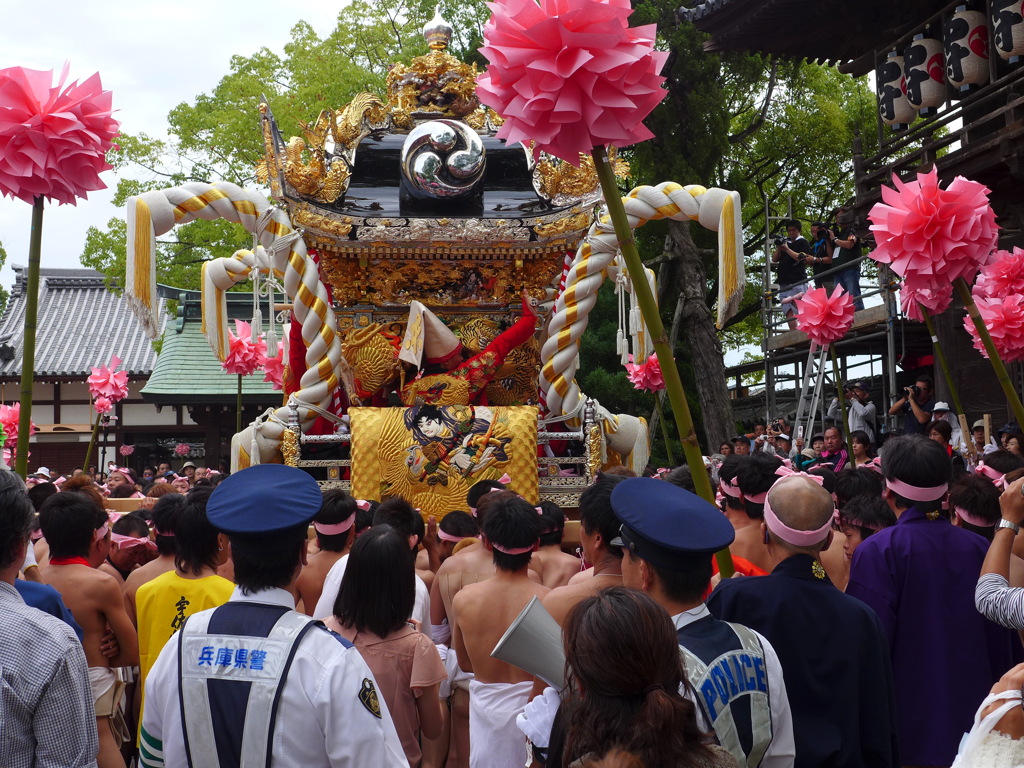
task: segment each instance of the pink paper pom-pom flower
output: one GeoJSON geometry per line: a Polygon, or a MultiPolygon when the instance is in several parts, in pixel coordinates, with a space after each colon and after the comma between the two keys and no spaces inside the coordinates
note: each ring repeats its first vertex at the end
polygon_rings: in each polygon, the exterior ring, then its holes
{"type": "Polygon", "coordinates": [[[94,398],[93,405],[95,411],[99,414],[107,414],[112,410],[113,404],[111,400],[107,397],[102,395],[94,398]]]}
{"type": "Polygon", "coordinates": [[[52,72],[13,67],[0,70],[0,193],[31,203],[40,196],[62,203],[75,204],[77,197],[87,198],[87,192],[106,188],[98,174],[111,168],[104,157],[112,147],[120,123],[112,117],[111,92],[102,90],[99,74],[95,74],[81,83],[75,82],[65,87],[69,69],[66,64],[57,85],[52,87],[52,72]]]}
{"type": "Polygon", "coordinates": [[[816,288],[806,292],[802,298],[796,301],[797,311],[797,326],[815,343],[822,346],[829,344],[842,338],[852,326],[854,319],[854,306],[850,295],[840,286],[836,286],[830,296],[825,288],[816,288]]]}
{"type": "MultiPolygon", "coordinates": [[[[12,450],[16,448],[20,416],[20,403],[15,403],[12,405],[0,405],[0,425],[6,435],[6,439],[4,445],[12,450]]],[[[30,422],[30,434],[35,433],[37,428],[34,422],[30,422]]]]}
{"type": "Polygon", "coordinates": [[[127,457],[133,455],[136,446],[127,444],[122,444],[119,449],[119,453],[124,457],[127,457]]]}
{"type": "Polygon", "coordinates": [[[656,355],[650,355],[644,363],[636,364],[632,362],[633,358],[630,354],[630,362],[625,365],[629,381],[633,384],[635,389],[653,392],[661,390],[665,388],[663,373],[656,355]]]}
{"type": "Polygon", "coordinates": [[[949,290],[937,290],[927,287],[915,288],[907,281],[900,287],[900,305],[907,318],[923,323],[925,319],[921,309],[922,305],[931,315],[941,314],[948,308],[952,300],[952,296],[949,290]]]}
{"type": "MultiPolygon", "coordinates": [[[[1013,361],[1024,360],[1024,296],[1015,294],[997,299],[987,299],[975,295],[975,301],[981,317],[991,336],[997,352],[1004,361],[1013,361]]],[[[965,316],[964,327],[972,337],[975,348],[984,356],[989,357],[970,316],[965,316]]]]}
{"type": "Polygon", "coordinates": [[[251,339],[251,327],[249,323],[241,320],[235,320],[237,335],[229,333],[229,351],[222,364],[222,368],[228,373],[245,376],[250,375],[262,366],[265,359],[265,343],[261,338],[254,342],[251,339]]]}
{"type": "Polygon", "coordinates": [[[191,446],[187,443],[177,443],[174,449],[174,453],[178,456],[181,457],[187,456],[191,450],[191,446]]]}
{"type": "Polygon", "coordinates": [[[979,268],[987,264],[997,243],[998,231],[994,213],[988,201],[989,190],[980,183],[958,176],[944,190],[939,184],[937,169],[918,175],[916,180],[905,182],[893,175],[895,189],[881,186],[882,202],[875,204],[869,213],[877,247],[870,255],[876,261],[889,264],[896,273],[910,282],[914,288],[929,287],[939,290],[951,290],[951,284],[959,278],[972,282],[979,268]]]}
{"type": "Polygon", "coordinates": [[[493,13],[485,26],[482,53],[491,64],[478,78],[476,93],[481,101],[505,118],[497,136],[511,143],[535,141],[534,154],[545,151],[578,166],[581,153],[589,153],[594,146],[611,144],[621,147],[651,138],[653,134],[641,123],[665,95],[659,73],[669,54],[654,50],[656,25],[628,28],[626,21],[632,11],[629,0],[539,0],[497,0],[488,4],[493,13]]]}
{"type": "Polygon", "coordinates": [[[279,341],[278,344],[277,355],[273,357],[265,356],[262,368],[265,375],[263,381],[271,384],[275,390],[283,390],[284,384],[284,343],[279,341]]]}
{"type": "Polygon", "coordinates": [[[1024,295],[1024,249],[1014,246],[1013,251],[999,250],[995,251],[988,264],[981,268],[974,289],[975,296],[996,299],[1013,294],[1024,295]]]}
{"type": "Polygon", "coordinates": [[[93,399],[104,397],[112,403],[116,403],[128,395],[128,373],[114,370],[122,362],[116,355],[111,357],[109,365],[92,368],[92,372],[87,381],[93,399]]]}

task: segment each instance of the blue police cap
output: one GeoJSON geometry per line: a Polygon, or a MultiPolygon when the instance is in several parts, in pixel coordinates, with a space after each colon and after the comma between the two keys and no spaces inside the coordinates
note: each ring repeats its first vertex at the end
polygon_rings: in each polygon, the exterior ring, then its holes
{"type": "Polygon", "coordinates": [[[649,478],[631,478],[617,484],[611,493],[611,506],[621,522],[620,536],[612,541],[612,545],[628,548],[639,557],[658,567],[670,570],[690,570],[697,563],[706,561],[707,557],[731,544],[735,537],[733,526],[719,509],[695,494],[666,481],[649,478]]]}
{"type": "Polygon", "coordinates": [[[322,494],[316,481],[307,473],[297,468],[279,464],[259,464],[231,474],[218,485],[209,498],[207,506],[207,518],[212,525],[230,536],[236,535],[248,538],[270,538],[294,528],[307,526],[319,511],[322,504],[322,494]]]}

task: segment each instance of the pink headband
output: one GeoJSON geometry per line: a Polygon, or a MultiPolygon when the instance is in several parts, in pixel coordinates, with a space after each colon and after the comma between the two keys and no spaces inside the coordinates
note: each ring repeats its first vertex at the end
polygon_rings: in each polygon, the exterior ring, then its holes
{"type": "Polygon", "coordinates": [[[512,482],[512,478],[505,472],[498,480],[498,482],[506,485],[512,482]]]}
{"type": "Polygon", "coordinates": [[[741,492],[736,483],[736,478],[734,477],[730,482],[720,482],[719,485],[720,491],[724,494],[734,498],[740,498],[741,492]]]}
{"type": "Polygon", "coordinates": [[[991,480],[996,487],[1005,490],[1008,484],[1005,478],[1005,474],[1001,474],[993,468],[985,464],[984,461],[979,461],[976,472],[991,480]]]}
{"type": "Polygon", "coordinates": [[[469,538],[476,538],[469,536],[458,536],[447,533],[439,528],[438,529],[437,534],[439,539],[450,542],[454,542],[456,543],[464,539],[469,538]]]}
{"type": "Polygon", "coordinates": [[[107,523],[104,523],[104,525],[94,531],[94,541],[98,542],[105,538],[109,530],[107,523]]]}
{"type": "Polygon", "coordinates": [[[844,524],[858,527],[867,528],[876,532],[883,530],[886,526],[875,523],[869,524],[857,518],[846,515],[841,512],[837,509],[833,516],[833,521],[838,525],[844,524]]]}
{"type": "Polygon", "coordinates": [[[768,491],[756,494],[744,494],[743,498],[747,501],[756,504],[766,504],[768,491]]]}
{"type": "Polygon", "coordinates": [[[881,465],[881,457],[876,456],[868,462],[857,467],[859,469],[863,468],[871,470],[877,473],[881,474],[882,470],[881,465]]]}
{"type": "Polygon", "coordinates": [[[323,535],[336,535],[348,530],[354,525],[356,516],[353,512],[347,519],[335,524],[326,524],[314,521],[314,529],[319,533],[323,535]]]}
{"type": "Polygon", "coordinates": [[[915,501],[932,501],[937,500],[947,493],[948,489],[948,484],[944,483],[938,486],[924,487],[913,486],[896,479],[886,479],[886,486],[891,490],[903,497],[915,501]]]}
{"type": "Polygon", "coordinates": [[[141,547],[152,551],[156,550],[155,542],[151,541],[148,537],[134,537],[115,533],[111,533],[111,540],[116,543],[119,550],[125,551],[141,547]]]}
{"type": "Polygon", "coordinates": [[[159,530],[155,525],[153,528],[154,533],[159,536],[170,537],[174,537],[175,533],[172,531],[167,532],[159,530]]]}
{"type": "Polygon", "coordinates": [[[968,523],[977,527],[990,528],[994,526],[994,522],[989,521],[958,506],[954,506],[954,511],[963,521],[968,523]]]}
{"type": "MultiPolygon", "coordinates": [[[[765,493],[764,516],[766,525],[771,532],[787,543],[799,547],[804,547],[816,545],[824,539],[831,527],[833,522],[832,516],[818,529],[808,531],[793,529],[783,523],[774,512],[765,493]]],[[[823,477],[800,472],[794,472],[790,471],[784,476],[788,477],[793,476],[806,478],[823,486],[823,477]]]]}
{"type": "Polygon", "coordinates": [[[357,499],[355,503],[358,509],[365,511],[370,510],[371,506],[371,502],[367,500],[357,499]]]}
{"type": "Polygon", "coordinates": [[[505,547],[501,545],[491,542],[491,546],[493,549],[508,555],[516,555],[523,554],[534,551],[538,547],[539,540],[528,546],[516,548],[505,547]]]}

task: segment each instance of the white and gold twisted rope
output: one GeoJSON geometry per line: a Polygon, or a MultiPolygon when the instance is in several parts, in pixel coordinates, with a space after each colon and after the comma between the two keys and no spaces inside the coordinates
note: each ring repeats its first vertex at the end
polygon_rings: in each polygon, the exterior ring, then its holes
{"type": "MultiPolygon", "coordinates": [[[[302,375],[296,395],[299,400],[326,407],[338,381],[336,372],[341,356],[337,322],[315,264],[283,211],[274,208],[270,217],[260,217],[272,207],[261,193],[224,182],[211,184],[191,183],[130,198],[127,204],[128,224],[127,299],[152,338],[158,330],[155,257],[155,239],[175,226],[199,218],[213,220],[221,218],[241,224],[258,238],[257,251],[237,251],[232,257],[216,259],[203,264],[202,289],[203,331],[219,359],[224,359],[229,344],[225,292],[249,276],[254,267],[283,278],[285,292],[292,301],[295,320],[300,323],[306,347],[306,372],[302,375]]],[[[233,440],[233,469],[275,457],[288,415],[284,407],[276,419],[261,420],[256,427],[250,426],[233,440]],[[258,446],[259,456],[252,455],[258,446]]],[[[305,428],[315,415],[309,409],[299,408],[300,421],[305,428]]]]}
{"type": "MultiPolygon", "coordinates": [[[[618,251],[618,240],[609,216],[604,212],[592,226],[570,267],[565,289],[556,301],[541,354],[540,386],[549,414],[558,415],[575,412],[585,397],[574,380],[578,365],[578,342],[587,326],[590,312],[596,302],[597,293],[618,251]]],[[[632,230],[650,221],[665,218],[697,221],[706,228],[718,232],[720,263],[718,326],[736,311],[744,286],[743,268],[741,203],[738,193],[716,188],[708,189],[698,185],[683,186],[669,181],[653,187],[643,186],[634,189],[622,199],[632,230]]],[[[620,427],[623,417],[613,415],[599,407],[606,435],[614,434],[620,427]]],[[[624,446],[614,448],[621,453],[624,446]]]]}

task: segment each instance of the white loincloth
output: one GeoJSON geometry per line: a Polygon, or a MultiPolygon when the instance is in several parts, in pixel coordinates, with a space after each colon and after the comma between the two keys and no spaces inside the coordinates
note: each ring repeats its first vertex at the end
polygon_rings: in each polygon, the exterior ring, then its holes
{"type": "Polygon", "coordinates": [[[116,739],[122,742],[127,741],[131,736],[125,723],[121,705],[126,685],[119,677],[114,669],[107,667],[88,667],[88,675],[94,701],[95,713],[97,718],[106,717],[110,718],[110,728],[116,739]]]}
{"type": "Polygon", "coordinates": [[[523,711],[533,687],[533,681],[517,683],[482,683],[474,678],[470,683],[470,768],[520,768],[525,765],[527,756],[526,739],[516,725],[516,717],[523,711]]]}

